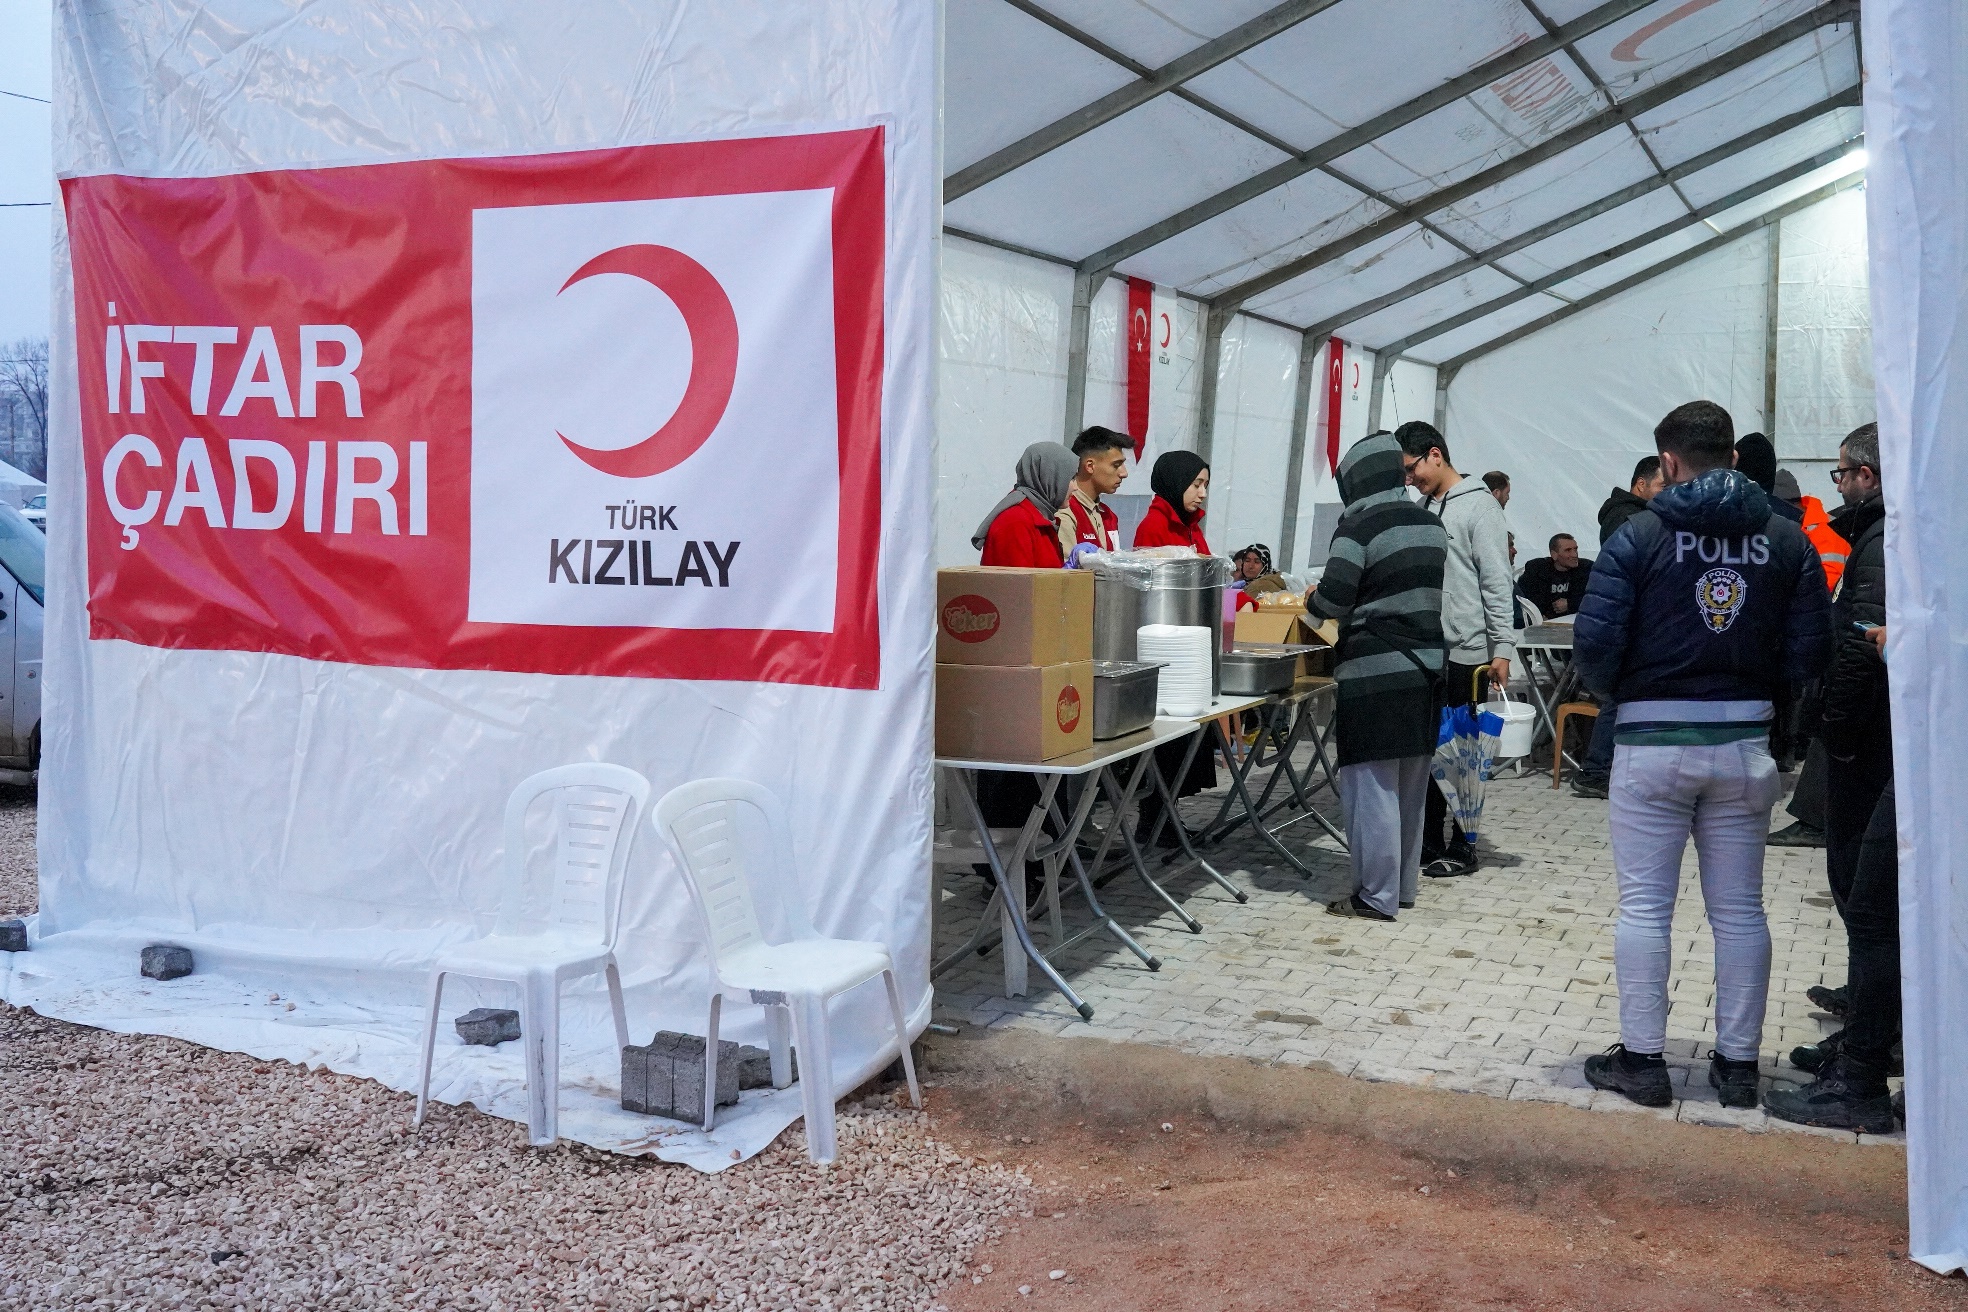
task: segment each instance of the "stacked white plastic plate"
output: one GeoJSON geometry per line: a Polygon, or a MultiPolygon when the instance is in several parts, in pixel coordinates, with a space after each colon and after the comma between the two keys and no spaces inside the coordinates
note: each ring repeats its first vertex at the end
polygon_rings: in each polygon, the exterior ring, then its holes
{"type": "Polygon", "coordinates": [[[1158,685],[1158,712],[1165,716],[1188,717],[1202,714],[1212,702],[1212,682],[1211,631],[1208,627],[1153,624],[1137,629],[1138,660],[1163,663],[1158,685]]]}

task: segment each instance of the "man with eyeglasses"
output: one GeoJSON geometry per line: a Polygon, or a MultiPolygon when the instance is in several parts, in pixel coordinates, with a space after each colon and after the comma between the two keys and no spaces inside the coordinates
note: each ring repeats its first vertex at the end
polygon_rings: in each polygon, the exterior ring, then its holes
{"type": "Polygon", "coordinates": [[[1763,1099],[1769,1114],[1801,1124],[1890,1133],[1896,1120],[1887,1083],[1900,1026],[1897,839],[1886,646],[1885,517],[1877,424],[1867,424],[1847,435],[1831,475],[1845,502],[1831,524],[1852,545],[1833,607],[1838,650],[1825,682],[1819,734],[1828,758],[1825,816],[1827,870],[1833,898],[1847,929],[1849,980],[1844,989],[1813,988],[1812,1001],[1848,1019],[1846,1029],[1792,1052],[1791,1063],[1819,1077],[1801,1088],[1775,1087],[1763,1099]]]}

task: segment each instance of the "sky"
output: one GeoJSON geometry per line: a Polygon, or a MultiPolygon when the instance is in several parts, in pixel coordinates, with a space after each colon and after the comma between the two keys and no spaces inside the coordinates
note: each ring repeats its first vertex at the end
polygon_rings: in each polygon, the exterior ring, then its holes
{"type": "Polygon", "coordinates": [[[50,206],[19,207],[20,202],[51,202],[53,194],[49,104],[39,103],[51,99],[52,0],[0,0],[0,93],[0,128],[0,344],[25,336],[44,337],[48,334],[50,286],[50,206]]]}

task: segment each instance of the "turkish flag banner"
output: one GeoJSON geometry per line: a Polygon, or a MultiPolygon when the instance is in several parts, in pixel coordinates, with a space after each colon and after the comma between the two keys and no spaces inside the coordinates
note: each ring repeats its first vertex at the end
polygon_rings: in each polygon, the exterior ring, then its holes
{"type": "Polygon", "coordinates": [[[1135,461],[1140,462],[1148,436],[1150,417],[1151,366],[1155,315],[1153,301],[1154,285],[1146,280],[1130,277],[1127,281],[1127,303],[1128,311],[1126,371],[1126,402],[1128,433],[1133,438],[1135,461]]]}
{"type": "Polygon", "coordinates": [[[879,687],[878,602],[886,178],[883,129],[487,159],[454,159],[185,179],[91,176],[62,182],[74,268],[85,466],[90,636],[158,647],[254,651],[371,665],[879,687]]]}

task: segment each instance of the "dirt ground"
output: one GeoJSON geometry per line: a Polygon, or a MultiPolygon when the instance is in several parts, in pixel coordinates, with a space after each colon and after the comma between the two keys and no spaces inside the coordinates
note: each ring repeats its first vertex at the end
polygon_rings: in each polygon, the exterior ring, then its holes
{"type": "Polygon", "coordinates": [[[1968,1281],[1939,1278],[1905,1259],[1905,1156],[1895,1148],[1852,1145],[1804,1134],[1763,1134],[1404,1087],[1149,1048],[999,1035],[937,1042],[933,1118],[939,1137],[972,1154],[1023,1164],[1044,1191],[1037,1212],[973,1255],[970,1275],[942,1295],[952,1312],[1038,1305],[1090,1310],[1362,1309],[1677,1312],[1753,1308],[1914,1312],[1968,1308],[1968,1281]]]}

